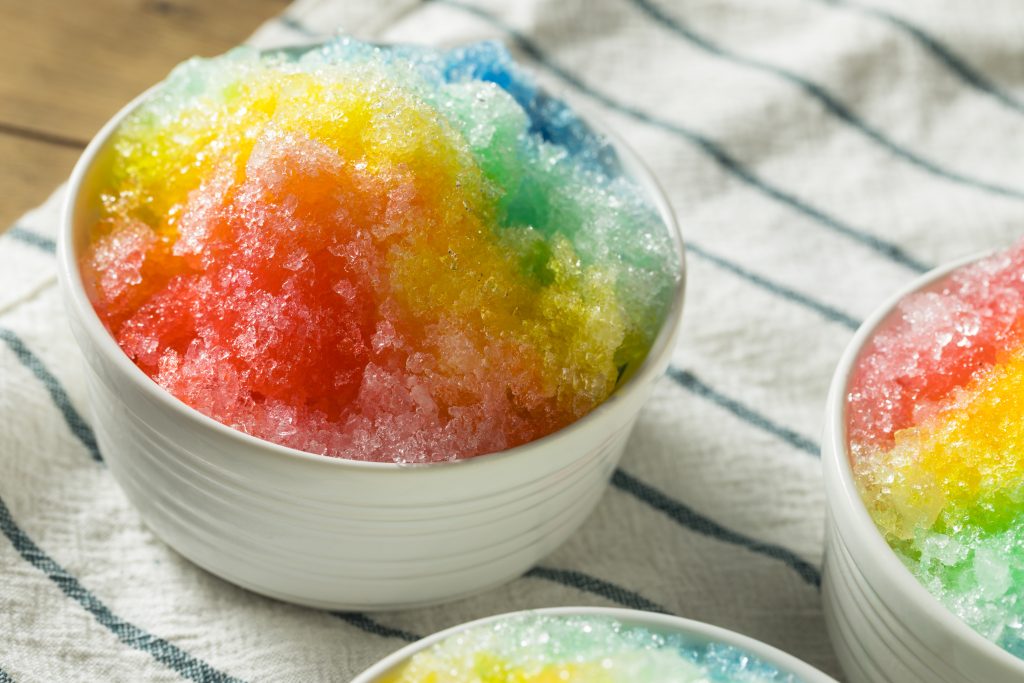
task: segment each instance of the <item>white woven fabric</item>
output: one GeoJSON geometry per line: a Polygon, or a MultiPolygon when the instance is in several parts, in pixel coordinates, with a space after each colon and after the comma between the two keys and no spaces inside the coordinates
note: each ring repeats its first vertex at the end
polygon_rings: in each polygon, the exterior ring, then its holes
{"type": "Polygon", "coordinates": [[[591,106],[645,158],[669,193],[689,244],[689,287],[682,334],[670,376],[660,381],[638,424],[615,482],[589,522],[533,574],[491,592],[440,607],[398,613],[339,616],[264,599],[216,579],[176,555],[144,528],[101,462],[93,458],[81,364],[56,293],[52,252],[61,190],[0,241],[0,681],[133,680],[344,681],[411,638],[476,617],[522,608],[580,604],[646,606],[725,626],[770,643],[839,676],[822,620],[817,571],[821,558],[824,502],[817,447],[825,395],[834,364],[860,318],[921,269],[1013,240],[1024,208],[1024,61],[1020,57],[1024,10],[1017,0],[988,0],[983,13],[973,4],[890,0],[887,5],[821,0],[670,0],[379,2],[301,0],[252,39],[259,46],[307,42],[341,29],[365,39],[450,44],[486,38],[504,39],[552,91],[591,106]]]}

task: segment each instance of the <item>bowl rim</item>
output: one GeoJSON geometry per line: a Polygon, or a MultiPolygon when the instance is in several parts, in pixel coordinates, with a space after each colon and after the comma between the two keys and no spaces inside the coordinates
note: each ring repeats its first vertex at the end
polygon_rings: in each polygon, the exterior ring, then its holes
{"type": "Polygon", "coordinates": [[[351,683],[375,683],[381,676],[412,656],[457,633],[504,619],[529,616],[602,616],[628,623],[666,631],[673,631],[712,642],[729,644],[779,668],[783,672],[798,676],[803,683],[836,683],[835,679],[794,656],[759,640],[715,625],[669,614],[621,608],[574,606],[564,606],[512,611],[465,622],[434,633],[405,646],[381,659],[354,678],[351,683]]]}
{"type": "MultiPolygon", "coordinates": [[[[647,195],[669,235],[678,263],[678,279],[657,335],[640,367],[606,399],[587,414],[554,432],[519,446],[456,460],[425,463],[403,463],[357,460],[308,452],[282,445],[236,430],[193,408],[156,383],[128,358],[102,323],[85,292],[74,249],[74,222],[75,208],[87,177],[94,163],[124,119],[163,87],[163,79],[133,99],[109,119],[90,141],[73,168],[62,204],[57,249],[57,270],[67,309],[103,356],[114,365],[122,377],[175,416],[242,447],[259,449],[265,453],[315,464],[365,471],[419,472],[454,467],[465,468],[478,467],[546,449],[595,425],[633,394],[640,392],[662,374],[672,354],[682,315],[687,273],[684,242],[673,210],[661,184],[646,164],[619,135],[591,116],[589,109],[579,117],[612,144],[626,172],[647,195]]],[[[280,52],[288,47],[279,47],[260,51],[264,53],[280,52]]],[[[553,93],[565,101],[569,101],[560,93],[553,93]]]]}
{"type": "Polygon", "coordinates": [[[858,567],[869,564],[876,574],[886,576],[896,589],[924,613],[929,620],[945,629],[956,639],[1014,673],[1024,674],[1024,661],[984,637],[947,608],[918,581],[892,550],[870,516],[857,490],[853,475],[847,436],[847,397],[849,383],[857,360],[878,329],[907,297],[937,284],[961,268],[994,254],[993,249],[962,257],[932,269],[914,279],[885,300],[859,327],[843,352],[832,379],[827,404],[826,434],[822,449],[828,507],[834,516],[837,529],[841,536],[852,535],[865,552],[850,552],[858,567]]]}

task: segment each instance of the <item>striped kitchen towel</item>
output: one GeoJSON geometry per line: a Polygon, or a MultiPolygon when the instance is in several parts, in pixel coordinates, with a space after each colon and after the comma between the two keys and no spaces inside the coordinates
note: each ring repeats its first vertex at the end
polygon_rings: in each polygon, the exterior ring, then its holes
{"type": "Polygon", "coordinates": [[[300,0],[252,38],[257,46],[312,43],[340,29],[369,40],[447,45],[488,38],[504,41],[552,91],[590,106],[646,159],[669,193],[688,241],[690,273],[683,332],[670,371],[643,412],[609,492],[581,531],[527,575],[497,590],[439,607],[380,614],[337,614],[296,607],[256,596],[213,577],[180,558],[144,528],[105,468],[91,429],[79,360],[55,288],[53,252],[61,190],[0,239],[0,681],[236,681],[344,681],[404,642],[463,621],[507,610],[573,604],[618,605],[673,613],[734,629],[782,648],[830,673],[839,674],[823,625],[819,591],[824,506],[818,447],[824,399],[833,366],[857,323],[891,292],[934,264],[1013,241],[1024,213],[1024,6],[1015,0],[940,5],[922,0],[531,0],[515,3],[487,0],[386,1],[300,0]]]}

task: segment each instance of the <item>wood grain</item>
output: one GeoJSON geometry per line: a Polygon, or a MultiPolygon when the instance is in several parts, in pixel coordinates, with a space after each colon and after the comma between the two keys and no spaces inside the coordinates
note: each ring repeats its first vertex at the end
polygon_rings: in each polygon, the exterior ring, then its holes
{"type": "Polygon", "coordinates": [[[264,21],[284,10],[288,0],[90,0],[79,2],[64,0],[0,0],[0,154],[0,230],[6,228],[16,217],[41,201],[69,172],[80,148],[114,112],[143,90],[162,78],[175,64],[192,55],[215,55],[243,41],[264,21]]]}
{"type": "Polygon", "coordinates": [[[42,203],[57,186],[66,179],[79,155],[79,150],[24,139],[8,135],[0,135],[0,159],[4,160],[0,168],[0,233],[12,225],[25,211],[42,203]]]}

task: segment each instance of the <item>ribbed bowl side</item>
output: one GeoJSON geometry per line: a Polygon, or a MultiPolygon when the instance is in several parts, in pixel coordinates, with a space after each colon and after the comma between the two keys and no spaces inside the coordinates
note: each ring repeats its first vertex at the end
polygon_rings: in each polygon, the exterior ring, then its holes
{"type": "MultiPolygon", "coordinates": [[[[843,669],[853,683],[1018,683],[1022,681],[1019,661],[986,642],[975,643],[981,636],[967,639],[960,634],[966,626],[951,612],[935,618],[931,595],[919,596],[919,590],[901,594],[889,575],[866,568],[858,559],[868,554],[867,549],[848,542],[838,523],[830,518],[826,530],[826,555],[823,579],[823,600],[828,630],[843,669]]],[[[830,517],[839,513],[832,509],[830,517]]]]}
{"type": "MultiPolygon", "coordinates": [[[[516,578],[557,547],[584,521],[599,500],[622,453],[635,417],[629,419],[586,451],[547,459],[547,469],[525,468],[518,479],[506,479],[500,502],[479,513],[472,512],[478,497],[471,486],[463,486],[464,501],[451,489],[439,492],[448,504],[429,506],[404,505],[402,488],[392,486],[400,472],[381,469],[361,484],[376,486],[380,506],[352,515],[362,507],[345,497],[347,470],[325,460],[320,467],[300,471],[310,478],[335,480],[336,499],[312,506],[291,504],[276,488],[277,480],[266,476],[234,477],[228,463],[236,453],[213,440],[195,444],[196,434],[153,415],[144,401],[132,402],[130,388],[121,386],[102,366],[99,373],[89,366],[87,381],[98,441],[113,474],[148,526],[181,554],[220,577],[257,592],[287,601],[328,609],[395,609],[455,599],[516,578]],[[392,517],[396,505],[403,508],[402,518],[392,517]]],[[[477,476],[489,477],[489,468],[477,468],[477,476]]],[[[433,468],[456,473],[459,467],[433,468]]]]}
{"type": "MultiPolygon", "coordinates": [[[[70,179],[58,246],[59,278],[74,335],[84,356],[97,441],[114,476],[152,530],[184,556],[222,578],[265,595],[297,603],[331,609],[388,609],[435,603],[475,593],[517,577],[558,546],[586,519],[605,489],[638,414],[667,365],[673,349],[683,305],[683,277],[649,355],[636,374],[591,413],[554,434],[522,446],[453,463],[417,466],[354,462],[295,451],[242,434],[212,420],[170,396],[132,364],[101,323],[85,293],[78,262],[95,218],[95,160],[107,149],[119,123],[149,95],[143,94],[111,119],[85,150],[70,179]]],[[[644,187],[667,227],[682,267],[685,253],[670,205],[647,168],[612,132],[601,128],[617,148],[624,171],[644,187]]]]}
{"type": "Polygon", "coordinates": [[[983,638],[944,606],[924,588],[889,547],[863,505],[853,479],[846,439],[846,395],[850,376],[862,348],[900,302],[911,293],[934,285],[955,269],[978,258],[974,256],[934,269],[892,296],[865,321],[850,342],[837,367],[828,397],[822,456],[827,505],[826,546],[822,593],[827,627],[840,662],[851,683],[1021,683],[1024,679],[1024,662],[983,638]]]}
{"type": "Polygon", "coordinates": [[[943,654],[930,650],[903,620],[907,616],[880,599],[860,573],[834,525],[830,519],[826,530],[827,546],[822,592],[827,627],[839,660],[851,683],[970,683],[973,679],[962,677],[943,660],[943,654]]]}

